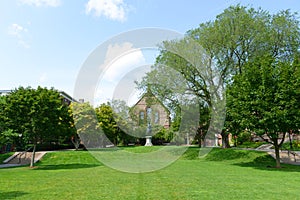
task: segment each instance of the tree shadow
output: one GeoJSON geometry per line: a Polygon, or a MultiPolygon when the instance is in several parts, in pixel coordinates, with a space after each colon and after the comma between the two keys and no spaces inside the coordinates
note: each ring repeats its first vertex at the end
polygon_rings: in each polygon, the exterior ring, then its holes
{"type": "Polygon", "coordinates": [[[233,165],[239,166],[242,167],[248,167],[261,170],[271,171],[290,172],[300,172],[300,166],[288,164],[281,164],[281,168],[275,168],[276,164],[275,160],[272,156],[268,155],[263,155],[265,156],[260,156],[256,158],[252,161],[248,162],[234,163],[233,165]]]}
{"type": "Polygon", "coordinates": [[[1,199],[5,199],[9,200],[10,199],[14,199],[21,196],[28,194],[27,192],[20,191],[16,191],[4,192],[0,191],[0,197],[1,199]]]}
{"type": "Polygon", "coordinates": [[[195,160],[199,159],[199,153],[201,149],[198,147],[189,147],[184,153],[181,157],[180,159],[187,160],[195,160]]]}
{"type": "Polygon", "coordinates": [[[56,170],[67,169],[72,170],[76,169],[91,168],[102,166],[104,165],[100,163],[90,164],[85,164],[76,163],[72,164],[66,164],[50,165],[38,165],[32,169],[37,170],[56,170]]]}
{"type": "Polygon", "coordinates": [[[209,161],[223,161],[234,160],[243,158],[247,158],[251,152],[249,151],[234,150],[230,149],[220,149],[214,148],[206,157],[205,159],[209,161]]]}

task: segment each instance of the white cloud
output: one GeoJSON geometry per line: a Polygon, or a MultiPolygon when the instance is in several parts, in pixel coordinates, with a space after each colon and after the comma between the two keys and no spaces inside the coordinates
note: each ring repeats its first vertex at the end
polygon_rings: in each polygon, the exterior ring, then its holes
{"type": "MultiPolygon", "coordinates": [[[[127,78],[126,82],[133,84],[134,81],[136,81],[136,73],[132,72],[137,68],[146,65],[146,60],[141,49],[133,48],[133,45],[130,43],[125,43],[121,44],[117,44],[111,45],[108,48],[105,59],[104,64],[99,67],[106,69],[103,76],[100,81],[94,97],[94,104],[106,102],[112,99],[116,92],[121,92],[116,90],[116,86],[117,88],[120,83],[120,81],[124,83],[124,78],[127,78]]],[[[131,84],[123,84],[124,89],[131,84]]]]}
{"type": "Polygon", "coordinates": [[[93,12],[95,16],[100,17],[100,16],[104,16],[109,19],[122,22],[126,20],[128,11],[129,11],[129,6],[126,4],[125,4],[123,0],[89,0],[87,4],[86,5],[86,14],[89,14],[93,12]]]}
{"type": "Polygon", "coordinates": [[[24,47],[24,48],[28,48],[31,46],[25,41],[24,36],[25,35],[29,34],[28,33],[28,29],[18,24],[15,23],[11,25],[8,28],[8,34],[14,37],[18,40],[18,44],[24,47]]]}
{"type": "Polygon", "coordinates": [[[20,25],[14,23],[14,24],[11,25],[8,30],[8,33],[13,36],[20,38],[21,37],[23,32],[28,32],[28,30],[20,25]]]}
{"type": "Polygon", "coordinates": [[[138,66],[145,64],[145,59],[143,54],[141,50],[140,49],[132,48],[132,44],[130,43],[124,43],[120,45],[117,44],[113,45],[109,45],[106,55],[105,62],[105,64],[108,69],[107,69],[103,78],[104,79],[108,81],[113,82],[117,80],[123,76],[129,71],[137,67],[138,66]]]}
{"type": "Polygon", "coordinates": [[[57,7],[61,5],[61,0],[20,0],[18,1],[22,4],[25,4],[38,7],[44,6],[47,7],[47,6],[52,7],[57,7]]]}

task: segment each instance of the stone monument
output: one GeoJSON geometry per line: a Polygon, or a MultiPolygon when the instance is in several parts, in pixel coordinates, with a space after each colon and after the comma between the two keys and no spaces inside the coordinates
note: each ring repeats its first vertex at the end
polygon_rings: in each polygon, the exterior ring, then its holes
{"type": "Polygon", "coordinates": [[[146,141],[145,146],[153,146],[152,141],[151,143],[152,136],[151,135],[152,129],[150,121],[149,121],[147,126],[146,137],[145,135],[146,141]]]}

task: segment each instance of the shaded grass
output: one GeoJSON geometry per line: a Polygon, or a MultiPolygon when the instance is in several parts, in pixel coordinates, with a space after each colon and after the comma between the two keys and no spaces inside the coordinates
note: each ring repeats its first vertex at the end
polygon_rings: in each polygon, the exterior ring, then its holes
{"type": "MultiPolygon", "coordinates": [[[[299,177],[300,167],[287,165],[282,169],[273,169],[265,167],[275,162],[262,152],[248,151],[229,149],[213,149],[205,158],[198,158],[199,152],[199,148],[189,148],[179,160],[167,167],[161,170],[149,173],[133,174],[120,172],[109,168],[101,164],[86,151],[68,151],[48,153],[34,170],[27,167],[4,169],[0,169],[0,199],[110,199],[297,199],[299,196],[299,177]]],[[[127,151],[134,151],[143,152],[142,148],[132,148],[127,151]]],[[[147,147],[144,151],[150,151],[147,147]]]]}
{"type": "Polygon", "coordinates": [[[256,148],[264,144],[269,144],[266,142],[245,142],[242,144],[237,145],[238,148],[256,148]]]}
{"type": "Polygon", "coordinates": [[[300,166],[295,165],[281,164],[282,168],[275,168],[276,164],[276,163],[273,157],[264,152],[251,150],[247,150],[227,149],[213,149],[205,158],[205,160],[219,162],[221,162],[225,164],[236,165],[236,166],[254,168],[256,169],[272,171],[289,172],[300,172],[300,166]]]}
{"type": "Polygon", "coordinates": [[[10,153],[0,154],[0,164],[4,163],[2,162],[4,161],[8,158],[14,154],[14,152],[8,152],[10,153]]]}
{"type": "Polygon", "coordinates": [[[150,146],[146,147],[142,146],[133,146],[129,147],[120,147],[120,149],[125,150],[129,152],[138,153],[146,153],[156,151],[164,147],[162,146],[150,146]]]}

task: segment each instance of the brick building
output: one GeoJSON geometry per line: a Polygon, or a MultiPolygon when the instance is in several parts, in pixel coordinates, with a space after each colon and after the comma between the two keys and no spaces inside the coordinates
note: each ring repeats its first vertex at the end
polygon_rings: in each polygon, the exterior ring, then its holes
{"type": "Polygon", "coordinates": [[[132,108],[132,112],[137,120],[139,125],[145,125],[150,121],[152,125],[160,125],[166,128],[169,128],[171,122],[170,117],[170,113],[166,107],[162,104],[162,102],[157,99],[149,89],[132,108]]]}

